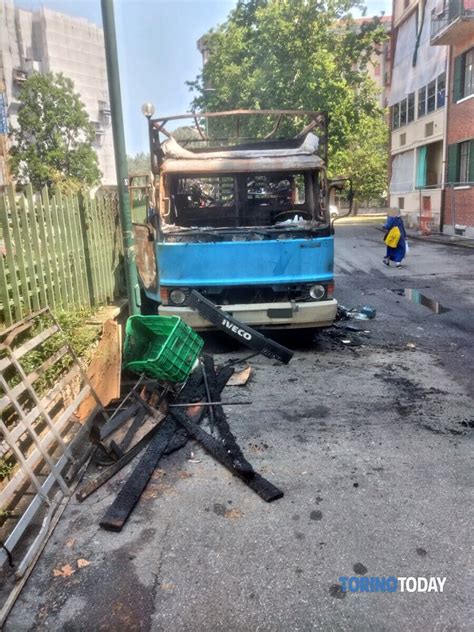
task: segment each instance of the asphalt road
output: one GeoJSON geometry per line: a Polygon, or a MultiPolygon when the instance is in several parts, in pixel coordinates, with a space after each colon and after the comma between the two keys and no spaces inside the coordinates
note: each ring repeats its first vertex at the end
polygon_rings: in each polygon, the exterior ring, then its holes
{"type": "MultiPolygon", "coordinates": [[[[472,629],[472,535],[473,317],[474,251],[413,241],[404,270],[383,267],[381,233],[368,225],[345,225],[337,230],[337,297],[347,308],[370,303],[378,310],[375,321],[350,321],[371,333],[336,330],[319,335],[311,345],[297,345],[294,359],[286,367],[260,357],[253,360],[254,377],[245,388],[225,388],[225,400],[251,399],[253,405],[228,407],[229,419],[244,451],[257,469],[286,492],[283,499],[267,505],[193,444],[163,461],[122,534],[103,532],[97,524],[129,471],[120,475],[81,505],[72,500],[7,622],[6,630],[150,630],[159,631],[452,630],[472,629]],[[339,577],[446,577],[443,592],[341,592],[339,577]],[[416,288],[451,311],[438,314],[395,293],[403,288],[416,288]],[[76,570],[70,577],[54,577],[53,570],[69,564],[76,570]],[[80,557],[91,564],[77,569],[80,557]]],[[[219,360],[245,356],[246,350],[223,347],[217,339],[209,342],[220,351],[219,360]]]]}

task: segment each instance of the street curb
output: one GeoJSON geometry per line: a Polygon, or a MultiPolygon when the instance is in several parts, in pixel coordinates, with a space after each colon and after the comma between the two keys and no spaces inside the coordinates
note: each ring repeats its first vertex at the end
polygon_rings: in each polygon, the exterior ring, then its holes
{"type": "Polygon", "coordinates": [[[415,240],[429,243],[433,243],[464,248],[470,249],[474,249],[474,243],[470,243],[459,241],[451,241],[448,237],[448,239],[425,236],[407,233],[407,237],[415,240]]]}

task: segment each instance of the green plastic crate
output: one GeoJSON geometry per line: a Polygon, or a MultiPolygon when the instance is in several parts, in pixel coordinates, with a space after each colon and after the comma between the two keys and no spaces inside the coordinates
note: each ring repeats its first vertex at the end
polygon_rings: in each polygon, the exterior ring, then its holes
{"type": "Polygon", "coordinates": [[[177,316],[151,316],[133,315],[127,320],[126,329],[126,337],[124,347],[124,368],[137,373],[144,373],[150,377],[172,382],[182,382],[186,380],[204,344],[202,338],[177,316]]]}

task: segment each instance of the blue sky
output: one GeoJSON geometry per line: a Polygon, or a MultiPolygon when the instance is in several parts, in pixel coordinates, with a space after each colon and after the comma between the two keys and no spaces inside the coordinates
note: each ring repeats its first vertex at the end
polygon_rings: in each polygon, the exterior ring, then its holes
{"type": "MultiPolygon", "coordinates": [[[[196,42],[202,34],[225,20],[229,12],[237,4],[235,0],[115,0],[115,12],[127,152],[132,155],[140,151],[147,151],[148,145],[146,122],[140,110],[143,101],[154,102],[157,114],[161,115],[182,113],[188,110],[192,96],[185,84],[185,80],[193,80],[201,68],[201,56],[196,47],[196,42]]],[[[100,0],[16,0],[15,5],[34,10],[42,6],[67,14],[84,17],[101,26],[100,0]]],[[[367,0],[368,15],[374,15],[384,11],[389,15],[391,8],[391,0],[367,0]]]]}

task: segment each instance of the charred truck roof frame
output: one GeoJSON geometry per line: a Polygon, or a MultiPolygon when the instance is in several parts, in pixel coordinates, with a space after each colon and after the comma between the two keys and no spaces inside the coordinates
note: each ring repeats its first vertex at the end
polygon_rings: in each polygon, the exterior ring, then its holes
{"type": "MultiPolygon", "coordinates": [[[[146,294],[161,303],[159,312],[179,315],[198,329],[210,326],[186,305],[191,289],[196,289],[246,322],[260,327],[318,327],[330,325],[334,319],[337,305],[332,297],[333,279],[333,232],[329,215],[329,184],[326,176],[328,123],[326,113],[297,110],[236,110],[231,112],[196,113],[148,119],[152,168],[155,179],[154,206],[147,237],[137,235],[140,250],[150,238],[154,243],[156,277],[152,285],[144,283],[146,294]],[[185,128],[185,140],[177,141],[165,127],[167,123],[191,118],[195,126],[185,128]],[[295,129],[288,119],[301,120],[302,131],[291,137],[277,137],[295,129]]],[[[154,276],[140,271],[142,280],[154,276]]],[[[137,258],[149,262],[150,256],[137,258]]]]}

